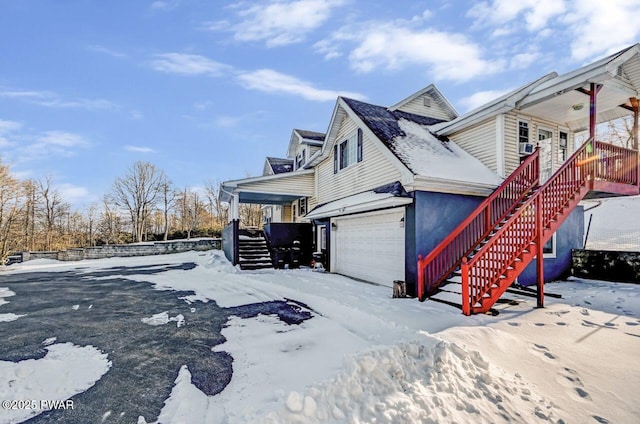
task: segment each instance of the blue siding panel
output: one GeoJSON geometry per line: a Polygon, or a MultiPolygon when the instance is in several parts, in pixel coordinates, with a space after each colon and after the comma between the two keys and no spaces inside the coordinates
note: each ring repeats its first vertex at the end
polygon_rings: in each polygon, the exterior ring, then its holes
{"type": "Polygon", "coordinates": [[[455,229],[457,225],[465,219],[485,198],[480,197],[443,193],[418,191],[411,193],[414,198],[414,203],[407,208],[406,219],[406,242],[405,246],[406,258],[406,274],[407,292],[415,295],[416,291],[417,267],[418,254],[425,256],[455,229]]]}
{"type": "MultiPolygon", "coordinates": [[[[549,282],[555,280],[564,278],[569,275],[572,262],[572,257],[571,250],[582,248],[584,236],[584,210],[582,206],[577,206],[556,232],[556,258],[545,258],[544,265],[545,282],[549,282]]],[[[536,264],[537,259],[534,259],[518,278],[518,282],[522,285],[536,285],[536,264]]]]}

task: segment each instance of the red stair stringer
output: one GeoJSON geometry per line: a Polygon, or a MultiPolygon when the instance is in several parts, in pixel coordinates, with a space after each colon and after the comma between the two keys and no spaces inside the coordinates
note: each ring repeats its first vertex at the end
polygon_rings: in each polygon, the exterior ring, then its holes
{"type": "Polygon", "coordinates": [[[461,265],[462,283],[462,307],[464,315],[487,312],[502,295],[529,263],[542,253],[542,246],[546,243],[593,186],[595,179],[627,184],[638,185],[637,174],[637,151],[622,152],[618,147],[589,140],[579,149],[541,186],[523,203],[518,207],[508,219],[483,246],[471,256],[464,258],[461,265]],[[625,169],[624,173],[609,172],[606,170],[625,169]],[[635,175],[635,179],[629,180],[629,175],[635,175]]]}
{"type": "Polygon", "coordinates": [[[454,271],[460,268],[462,279],[462,309],[464,314],[487,312],[531,261],[542,252],[542,247],[594,185],[594,181],[604,181],[638,187],[638,152],[588,139],[543,185],[539,186],[539,154],[538,150],[526,160],[446,238],[425,257],[418,256],[418,297],[421,301],[436,290],[454,271]]]}

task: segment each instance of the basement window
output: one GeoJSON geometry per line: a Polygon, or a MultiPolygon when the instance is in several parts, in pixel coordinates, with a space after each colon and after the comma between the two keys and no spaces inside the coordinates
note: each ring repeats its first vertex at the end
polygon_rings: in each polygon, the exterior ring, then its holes
{"type": "Polygon", "coordinates": [[[556,235],[555,232],[552,236],[543,247],[543,257],[546,258],[556,258],[556,235]]]}

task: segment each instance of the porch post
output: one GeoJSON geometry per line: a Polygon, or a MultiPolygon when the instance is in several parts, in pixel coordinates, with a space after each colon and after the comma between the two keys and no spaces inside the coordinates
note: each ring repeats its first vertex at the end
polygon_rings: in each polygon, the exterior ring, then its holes
{"type": "Polygon", "coordinates": [[[639,131],[639,113],[640,107],[638,98],[634,97],[629,99],[633,112],[633,135],[632,133],[633,142],[632,149],[635,150],[638,157],[635,164],[636,168],[635,172],[638,184],[640,187],[640,154],[639,131]]]}
{"type": "Polygon", "coordinates": [[[598,93],[602,87],[602,84],[591,83],[589,93],[590,100],[589,121],[589,137],[595,141],[596,132],[597,116],[597,104],[596,99],[598,93]]]}
{"type": "Polygon", "coordinates": [[[230,222],[232,222],[239,219],[239,195],[234,193],[231,198],[230,207],[230,213],[229,218],[230,222]]]}
{"type": "Polygon", "coordinates": [[[543,203],[542,195],[538,195],[536,202],[536,220],[535,224],[536,230],[536,266],[537,288],[536,292],[537,298],[537,308],[544,308],[544,264],[543,241],[544,228],[543,227],[543,210],[542,212],[543,203]]]}

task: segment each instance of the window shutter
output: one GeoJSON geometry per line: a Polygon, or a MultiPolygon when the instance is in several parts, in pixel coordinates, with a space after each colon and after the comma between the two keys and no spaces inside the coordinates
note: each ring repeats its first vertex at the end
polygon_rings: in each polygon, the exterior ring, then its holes
{"type": "Polygon", "coordinates": [[[363,134],[362,129],[358,128],[357,133],[357,162],[361,162],[363,159],[363,134]]]}
{"type": "Polygon", "coordinates": [[[334,173],[335,175],[338,171],[338,148],[337,144],[335,145],[334,146],[334,156],[333,161],[334,169],[334,173]]]}

